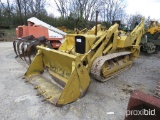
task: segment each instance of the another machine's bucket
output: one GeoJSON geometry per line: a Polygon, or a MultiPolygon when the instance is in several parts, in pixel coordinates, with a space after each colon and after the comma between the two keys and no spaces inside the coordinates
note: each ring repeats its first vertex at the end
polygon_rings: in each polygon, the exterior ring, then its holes
{"type": "Polygon", "coordinates": [[[133,92],[131,96],[128,104],[128,108],[127,108],[125,120],[160,120],[160,99],[157,98],[153,96],[149,95],[146,94],[140,91],[137,90],[133,92]]]}
{"type": "Polygon", "coordinates": [[[90,83],[90,79],[89,74],[85,66],[83,66],[81,61],[79,57],[65,53],[61,52],[62,51],[55,50],[40,46],[37,46],[38,52],[30,66],[25,74],[25,77],[27,81],[34,85],[35,89],[38,89],[38,94],[44,96],[45,100],[50,102],[58,106],[64,105],[68,103],[72,102],[76,100],[84,95],[88,88],[90,83]],[[44,74],[48,71],[50,75],[49,76],[48,75],[44,74]],[[49,77],[50,76],[53,78],[49,81],[49,77]],[[45,68],[47,68],[47,71],[44,71],[45,68]],[[43,77],[42,75],[43,72],[43,77]]]}

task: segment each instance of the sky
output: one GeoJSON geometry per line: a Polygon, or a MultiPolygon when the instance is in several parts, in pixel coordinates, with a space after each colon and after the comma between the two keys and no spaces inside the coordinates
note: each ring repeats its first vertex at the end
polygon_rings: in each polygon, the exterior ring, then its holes
{"type": "MultiPolygon", "coordinates": [[[[130,14],[134,14],[139,13],[146,17],[146,19],[149,15],[151,19],[158,20],[160,21],[160,0],[126,0],[127,5],[126,6],[126,10],[125,8],[126,13],[130,15],[130,14]]],[[[56,3],[55,5],[54,0],[46,0],[47,5],[46,8],[48,12],[54,14],[54,16],[60,16],[60,15],[57,10],[56,3]]],[[[2,2],[6,2],[6,0],[1,0],[2,2]]],[[[12,1],[14,0],[9,0],[12,1]]]]}
{"type": "Polygon", "coordinates": [[[151,19],[160,20],[160,12],[159,14],[160,10],[160,0],[126,0],[127,4],[127,6],[125,10],[127,14],[132,14],[139,13],[146,17],[150,16],[151,19]]]}
{"type": "MultiPolygon", "coordinates": [[[[139,13],[140,14],[147,18],[149,15],[150,17],[150,18],[154,20],[159,20],[160,22],[160,0],[126,0],[126,8],[125,10],[128,15],[133,14],[139,13]]],[[[54,15],[56,16],[60,16],[60,14],[58,13],[56,5],[53,0],[51,1],[52,0],[47,0],[47,3],[51,4],[49,5],[48,5],[47,9],[49,12],[50,14],[50,11],[53,12],[54,15]],[[55,7],[50,7],[53,6],[55,7]]]]}

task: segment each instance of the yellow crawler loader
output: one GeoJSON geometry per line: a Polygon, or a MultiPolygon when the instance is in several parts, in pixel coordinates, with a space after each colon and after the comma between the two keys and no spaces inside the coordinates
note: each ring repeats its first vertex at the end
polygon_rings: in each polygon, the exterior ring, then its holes
{"type": "Polygon", "coordinates": [[[138,58],[140,50],[139,44],[143,33],[144,27],[144,18],[129,35],[120,35],[118,31],[118,24],[114,24],[107,30],[101,29],[101,25],[96,25],[93,29],[89,31],[84,34],[67,34],[65,40],[62,44],[58,50],[56,50],[41,46],[37,46],[38,52],[33,61],[26,72],[24,77],[26,81],[32,84],[34,88],[38,90],[38,95],[42,95],[45,100],[56,105],[57,106],[61,106],[72,102],[84,96],[90,84],[90,74],[96,79],[102,82],[104,82],[108,80],[114,76],[125,70],[131,66],[134,60],[138,58]]]}
{"type": "Polygon", "coordinates": [[[160,23],[157,22],[159,21],[150,21],[148,28],[145,30],[143,40],[142,38],[140,45],[141,43],[142,49],[142,50],[150,54],[154,53],[158,53],[160,46],[160,23]]]}

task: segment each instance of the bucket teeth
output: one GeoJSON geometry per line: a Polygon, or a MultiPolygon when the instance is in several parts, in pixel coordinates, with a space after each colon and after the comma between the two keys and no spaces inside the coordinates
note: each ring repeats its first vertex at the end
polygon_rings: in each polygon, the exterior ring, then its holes
{"type": "Polygon", "coordinates": [[[34,89],[39,89],[40,87],[41,86],[38,86],[34,87],[34,89]]]}
{"type": "Polygon", "coordinates": [[[45,89],[44,91],[41,91],[41,95],[42,94],[46,93],[45,89]]]}
{"type": "Polygon", "coordinates": [[[36,94],[36,96],[39,96],[45,93],[47,91],[43,90],[45,91],[41,91],[36,94]]]}
{"type": "Polygon", "coordinates": [[[53,97],[51,96],[50,96],[46,99],[51,99],[53,97]]]}
{"type": "Polygon", "coordinates": [[[52,98],[52,96],[50,96],[48,97],[43,99],[42,102],[48,101],[48,100],[52,98]]]}
{"type": "Polygon", "coordinates": [[[36,96],[40,96],[42,94],[38,93],[37,92],[36,96]]]}
{"type": "Polygon", "coordinates": [[[43,102],[44,101],[48,101],[56,105],[56,104],[59,99],[59,97],[60,97],[63,90],[63,89],[58,86],[50,81],[44,77],[40,75],[35,75],[37,76],[30,77],[29,81],[28,82],[30,83],[34,86],[36,86],[33,88],[37,89],[38,93],[35,95],[38,96],[42,95],[44,98],[43,102]]]}
{"type": "Polygon", "coordinates": [[[27,79],[24,80],[25,84],[26,83],[30,81],[27,79]]]}
{"type": "Polygon", "coordinates": [[[48,100],[44,99],[41,101],[44,102],[48,100]]]}

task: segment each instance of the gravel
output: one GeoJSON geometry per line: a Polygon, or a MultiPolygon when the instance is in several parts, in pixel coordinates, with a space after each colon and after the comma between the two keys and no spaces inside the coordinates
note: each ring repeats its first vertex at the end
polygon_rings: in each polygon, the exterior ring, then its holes
{"type": "Polygon", "coordinates": [[[124,120],[125,114],[127,107],[129,98],[132,91],[138,89],[146,93],[153,94],[156,84],[160,77],[160,63],[159,65],[160,57],[160,53],[151,55],[141,54],[139,59],[136,60],[131,68],[108,81],[104,83],[101,83],[91,78],[92,82],[86,95],[82,98],[70,104],[68,104],[62,107],[57,107],[47,102],[40,102],[44,98],[36,96],[36,92],[31,85],[24,82],[23,76],[27,69],[19,63],[15,58],[15,54],[12,46],[12,42],[0,42],[0,63],[1,61],[0,74],[1,79],[0,82],[0,120],[15,120],[19,119],[26,120],[32,120],[32,119],[36,120],[40,119],[41,120],[71,120],[69,119],[76,120],[83,119],[88,120],[86,119],[98,120],[96,119],[103,120],[124,120]],[[114,112],[114,114],[111,113],[114,112]]]}

